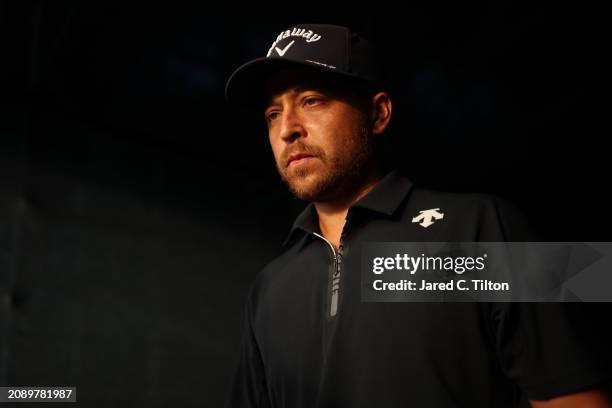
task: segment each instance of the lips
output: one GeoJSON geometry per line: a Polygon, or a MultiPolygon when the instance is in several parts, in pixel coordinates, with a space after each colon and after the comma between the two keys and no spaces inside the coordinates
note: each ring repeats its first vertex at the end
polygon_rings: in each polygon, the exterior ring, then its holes
{"type": "Polygon", "coordinates": [[[313,157],[315,157],[313,155],[305,153],[299,152],[289,155],[287,162],[287,166],[290,166],[292,162],[297,161],[308,158],[313,157]]]}

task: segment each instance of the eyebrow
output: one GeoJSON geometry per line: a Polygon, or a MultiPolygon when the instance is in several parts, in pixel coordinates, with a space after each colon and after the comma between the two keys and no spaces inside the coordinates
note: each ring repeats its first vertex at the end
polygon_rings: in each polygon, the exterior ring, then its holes
{"type": "MultiPolygon", "coordinates": [[[[312,90],[320,92],[325,92],[322,86],[318,85],[296,85],[282,92],[283,93],[290,93],[296,95],[309,90],[312,90]]],[[[267,93],[264,98],[264,109],[266,109],[270,106],[273,105],[278,97],[273,95],[275,93],[267,93]]]]}

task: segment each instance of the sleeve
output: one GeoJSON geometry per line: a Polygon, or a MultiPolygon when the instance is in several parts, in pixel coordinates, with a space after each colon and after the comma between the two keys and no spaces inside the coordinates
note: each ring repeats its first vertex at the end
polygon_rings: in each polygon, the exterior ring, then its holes
{"type": "MultiPolygon", "coordinates": [[[[594,315],[588,313],[588,304],[580,302],[560,303],[513,302],[513,303],[492,303],[492,318],[499,361],[506,375],[520,387],[527,398],[531,400],[542,400],[608,385],[609,377],[602,356],[595,355],[595,348],[591,346],[597,332],[602,333],[603,327],[593,327],[594,315]],[[585,322],[591,326],[586,330],[585,322]]],[[[499,241],[531,242],[539,240],[539,235],[531,226],[526,217],[511,204],[498,197],[493,197],[488,206],[484,220],[488,224],[482,226],[482,236],[499,241]]]]}
{"type": "Polygon", "coordinates": [[[497,351],[502,368],[508,377],[516,383],[530,400],[544,400],[567,394],[605,386],[610,379],[609,374],[601,362],[604,359],[594,355],[581,331],[576,330],[577,326],[570,316],[575,316],[584,303],[517,303],[497,303],[494,308],[494,327],[497,351]]]}
{"type": "Polygon", "coordinates": [[[266,408],[272,406],[269,402],[265,377],[264,365],[254,332],[251,299],[252,289],[247,297],[245,309],[245,317],[243,333],[239,353],[239,357],[230,386],[229,392],[226,399],[225,408],[266,408]]]}

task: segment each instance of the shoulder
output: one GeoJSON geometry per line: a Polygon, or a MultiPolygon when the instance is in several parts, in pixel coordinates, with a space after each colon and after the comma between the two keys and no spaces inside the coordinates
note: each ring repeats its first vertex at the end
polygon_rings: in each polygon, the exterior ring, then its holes
{"type": "Polygon", "coordinates": [[[506,200],[496,195],[480,193],[466,193],[446,192],[437,190],[422,188],[417,186],[413,188],[410,198],[410,204],[421,206],[434,205],[439,203],[443,204],[452,209],[464,212],[468,211],[473,212],[485,212],[493,210],[498,207],[511,207],[512,205],[506,200]]]}
{"type": "Polygon", "coordinates": [[[416,187],[412,190],[404,210],[406,217],[413,217],[423,211],[434,209],[444,217],[444,223],[439,223],[439,229],[444,228],[449,240],[480,241],[531,241],[536,240],[536,234],[524,214],[513,204],[507,200],[496,195],[479,193],[462,193],[446,192],[416,187]]]}

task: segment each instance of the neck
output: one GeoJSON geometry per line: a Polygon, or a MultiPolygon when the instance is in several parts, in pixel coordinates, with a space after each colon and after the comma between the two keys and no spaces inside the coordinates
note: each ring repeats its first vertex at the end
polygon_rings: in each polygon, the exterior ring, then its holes
{"type": "Polygon", "coordinates": [[[318,215],[320,231],[325,238],[338,250],[340,238],[348,212],[349,208],[372,190],[378,183],[382,177],[382,172],[378,170],[370,173],[359,186],[353,189],[350,193],[336,199],[324,202],[313,202],[318,215]]]}

